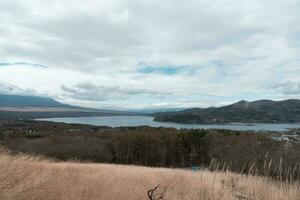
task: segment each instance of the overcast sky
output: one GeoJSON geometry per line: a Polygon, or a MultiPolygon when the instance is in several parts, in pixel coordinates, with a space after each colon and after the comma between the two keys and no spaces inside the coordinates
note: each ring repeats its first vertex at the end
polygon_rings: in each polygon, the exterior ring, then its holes
{"type": "Polygon", "coordinates": [[[42,0],[0,0],[0,93],[12,93],[50,96],[62,102],[98,108],[130,109],[172,107],[202,107],[223,105],[243,99],[247,100],[300,98],[300,0],[151,0],[42,0]]]}

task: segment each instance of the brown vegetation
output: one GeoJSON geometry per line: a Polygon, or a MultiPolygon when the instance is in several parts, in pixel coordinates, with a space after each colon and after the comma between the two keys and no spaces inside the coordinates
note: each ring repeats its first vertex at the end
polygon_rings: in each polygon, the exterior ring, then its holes
{"type": "Polygon", "coordinates": [[[24,121],[0,122],[0,145],[5,146],[14,153],[21,152],[30,155],[46,156],[46,157],[62,161],[75,160],[90,162],[139,165],[157,167],[184,168],[192,168],[190,167],[217,169],[228,169],[238,173],[242,172],[258,175],[266,175],[283,180],[287,179],[292,180],[300,179],[300,144],[276,141],[272,139],[272,135],[267,133],[244,132],[225,130],[180,130],[168,128],[134,127],[114,128],[91,126],[86,125],[57,123],[24,121]]]}
{"type": "Polygon", "coordinates": [[[300,192],[299,183],[279,182],[266,178],[254,176],[241,175],[228,172],[217,172],[201,171],[195,172],[187,170],[142,167],[121,165],[97,164],[62,162],[58,163],[39,158],[22,155],[12,156],[7,153],[2,151],[0,155],[0,199],[11,200],[33,200],[37,199],[50,200],[121,200],[145,200],[149,199],[147,192],[159,184],[159,187],[153,191],[152,199],[157,199],[162,196],[166,200],[248,200],[252,199],[269,200],[299,200],[300,192]]]}

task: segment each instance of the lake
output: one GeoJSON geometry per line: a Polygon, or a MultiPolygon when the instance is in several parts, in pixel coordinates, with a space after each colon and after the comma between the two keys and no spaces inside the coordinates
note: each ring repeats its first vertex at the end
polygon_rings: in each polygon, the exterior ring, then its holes
{"type": "Polygon", "coordinates": [[[270,131],[283,131],[294,128],[300,128],[300,124],[289,124],[285,123],[279,124],[270,124],[266,123],[254,124],[245,124],[241,123],[231,124],[224,124],[220,125],[212,124],[185,124],[166,122],[157,122],[153,121],[153,117],[141,116],[104,116],[100,117],[91,117],[69,118],[57,118],[37,119],[43,121],[62,122],[67,123],[72,123],[93,125],[114,127],[131,126],[140,126],[163,127],[168,127],[180,129],[180,128],[195,129],[222,129],[239,130],[270,131]]]}

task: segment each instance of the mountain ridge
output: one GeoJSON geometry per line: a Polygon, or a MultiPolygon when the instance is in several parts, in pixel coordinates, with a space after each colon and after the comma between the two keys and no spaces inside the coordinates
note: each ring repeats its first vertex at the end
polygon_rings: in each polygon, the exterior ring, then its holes
{"type": "Polygon", "coordinates": [[[250,102],[252,101],[244,101],[246,100],[239,101],[230,105],[220,107],[198,108],[187,109],[182,111],[177,112],[173,112],[159,113],[155,115],[154,121],[186,123],[208,124],[217,123],[269,123],[292,122],[300,122],[300,100],[296,99],[289,99],[280,101],[276,101],[264,99],[250,102]]]}
{"type": "Polygon", "coordinates": [[[98,109],[87,108],[65,104],[59,102],[49,97],[34,96],[17,94],[0,94],[0,119],[33,119],[42,118],[65,117],[85,117],[102,116],[125,115],[130,115],[133,113],[112,110],[98,109]]]}
{"type": "Polygon", "coordinates": [[[33,96],[24,95],[14,94],[0,94],[0,107],[51,107],[51,108],[55,107],[74,108],[77,106],[73,106],[66,104],[61,103],[49,97],[33,96]]]}

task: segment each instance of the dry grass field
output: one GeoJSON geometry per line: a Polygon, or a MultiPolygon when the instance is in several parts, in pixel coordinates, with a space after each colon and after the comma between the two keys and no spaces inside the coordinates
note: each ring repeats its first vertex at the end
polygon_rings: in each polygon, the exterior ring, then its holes
{"type": "Polygon", "coordinates": [[[195,172],[187,170],[156,168],[102,164],[75,163],[65,162],[58,163],[45,159],[32,157],[24,155],[13,156],[1,149],[0,158],[0,200],[7,200],[101,200],[145,200],[149,199],[147,191],[159,185],[158,189],[154,191],[152,199],[157,199],[161,196],[166,200],[227,200],[236,199],[245,200],[249,199],[258,200],[300,200],[300,189],[299,185],[295,183],[279,182],[262,177],[248,176],[225,172],[215,172],[203,171],[195,172]]]}

